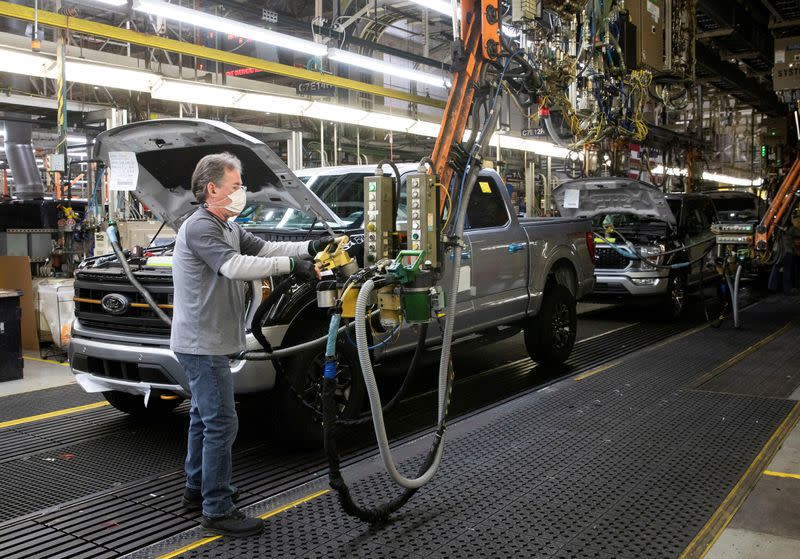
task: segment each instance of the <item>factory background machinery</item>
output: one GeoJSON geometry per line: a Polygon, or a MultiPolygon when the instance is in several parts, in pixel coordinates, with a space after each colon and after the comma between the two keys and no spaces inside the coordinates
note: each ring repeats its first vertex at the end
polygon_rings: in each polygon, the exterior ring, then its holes
{"type": "Polygon", "coordinates": [[[800,4],[789,0],[358,0],[347,1],[0,0],[0,448],[4,448],[0,516],[0,557],[795,557],[800,540],[795,502],[800,481],[797,294],[800,287],[800,4]],[[246,350],[229,356],[241,428],[233,455],[240,508],[264,519],[264,533],[247,540],[205,534],[179,502],[189,391],[187,376],[169,348],[173,299],[172,251],[179,226],[197,208],[188,183],[198,159],[225,150],[241,159],[248,201],[237,223],[267,241],[335,239],[315,254],[320,281],[302,282],[293,274],[247,282],[246,350]]]}

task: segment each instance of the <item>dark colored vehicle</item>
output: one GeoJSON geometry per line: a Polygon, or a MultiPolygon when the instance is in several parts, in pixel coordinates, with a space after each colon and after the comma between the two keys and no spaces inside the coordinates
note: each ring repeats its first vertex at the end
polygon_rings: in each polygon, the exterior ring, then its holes
{"type": "Polygon", "coordinates": [[[765,210],[765,202],[755,195],[747,192],[735,191],[709,191],[704,193],[707,196],[713,201],[717,213],[718,221],[724,223],[754,223],[760,220],[765,210]]]}
{"type": "Polygon", "coordinates": [[[565,183],[554,190],[554,197],[563,217],[583,217],[591,220],[596,237],[594,299],[629,299],[650,298],[659,301],[670,316],[676,317],[683,313],[687,291],[716,276],[716,272],[705,270],[705,257],[711,258],[707,251],[713,246],[715,237],[710,228],[717,220],[716,210],[710,198],[702,194],[664,194],[655,186],[633,179],[609,177],[581,179],[565,183]],[[628,258],[623,254],[628,247],[642,256],[643,260],[628,258]],[[669,266],[684,262],[692,263],[688,268],[669,269],[669,266]]]}

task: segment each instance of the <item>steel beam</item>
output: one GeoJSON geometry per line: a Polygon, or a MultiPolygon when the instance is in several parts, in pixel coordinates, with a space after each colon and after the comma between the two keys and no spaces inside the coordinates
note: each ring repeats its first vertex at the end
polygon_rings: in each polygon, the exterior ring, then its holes
{"type": "MultiPolygon", "coordinates": [[[[46,11],[38,10],[38,20],[40,25],[98,36],[120,41],[206,59],[240,67],[251,67],[265,72],[304,80],[321,82],[345,89],[401,100],[422,105],[444,108],[445,102],[380,86],[264,60],[257,58],[142,33],[96,22],[46,11]]],[[[35,21],[35,11],[31,8],[0,1],[0,15],[26,21],[35,21]]]]}
{"type": "Polygon", "coordinates": [[[715,81],[722,81],[729,85],[737,93],[746,98],[749,105],[771,116],[785,115],[786,108],[771,89],[764,87],[758,80],[748,77],[734,64],[723,61],[715,51],[702,43],[696,43],[696,57],[697,65],[710,73],[715,81]]]}

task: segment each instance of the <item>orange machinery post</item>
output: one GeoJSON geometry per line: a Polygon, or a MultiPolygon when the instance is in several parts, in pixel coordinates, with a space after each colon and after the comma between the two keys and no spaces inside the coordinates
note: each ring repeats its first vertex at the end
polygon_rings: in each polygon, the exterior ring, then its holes
{"type": "MultiPolygon", "coordinates": [[[[461,23],[460,32],[464,47],[465,59],[461,67],[454,74],[453,82],[431,159],[433,172],[444,187],[448,188],[453,175],[453,169],[449,164],[450,155],[454,144],[462,141],[471,111],[476,87],[486,61],[497,57],[500,51],[498,5],[498,0],[461,0],[461,23]]],[[[446,195],[443,191],[440,196],[440,206],[443,210],[446,195]]]]}
{"type": "Polygon", "coordinates": [[[800,187],[800,156],[794,163],[787,174],[774,198],[756,229],[755,240],[755,248],[759,251],[766,251],[768,247],[776,228],[792,204],[795,191],[800,187]]]}

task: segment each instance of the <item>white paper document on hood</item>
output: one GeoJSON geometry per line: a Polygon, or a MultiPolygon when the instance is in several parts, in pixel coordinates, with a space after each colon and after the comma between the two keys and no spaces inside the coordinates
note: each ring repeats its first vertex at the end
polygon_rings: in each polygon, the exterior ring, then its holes
{"type": "Polygon", "coordinates": [[[563,208],[579,208],[580,190],[576,189],[567,189],[564,194],[563,208]]]}
{"type": "Polygon", "coordinates": [[[109,163],[109,190],[116,191],[135,191],[138,182],[139,168],[135,153],[131,151],[112,151],[108,153],[109,163]]]}

